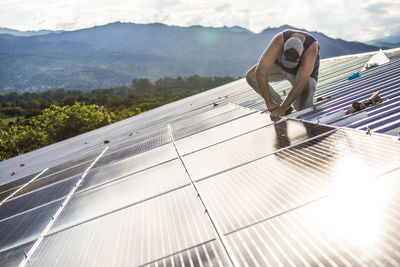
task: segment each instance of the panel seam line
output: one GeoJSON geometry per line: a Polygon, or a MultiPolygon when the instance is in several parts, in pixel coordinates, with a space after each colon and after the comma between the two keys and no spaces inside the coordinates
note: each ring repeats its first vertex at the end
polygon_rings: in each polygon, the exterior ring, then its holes
{"type": "Polygon", "coordinates": [[[31,248],[27,254],[25,251],[25,257],[19,265],[19,267],[23,267],[27,264],[31,257],[38,247],[52,226],[53,225],[60,214],[72,197],[72,196],[84,179],[89,171],[94,165],[101,157],[106,151],[109,147],[107,145],[101,153],[92,163],[85,171],[78,182],[76,183],[74,187],[61,204],[60,208],[58,209],[54,215],[53,215],[51,220],[42,232],[38,239],[36,241],[31,248]]]}
{"type": "Polygon", "coordinates": [[[191,176],[177,147],[173,136],[172,131],[170,124],[167,125],[172,142],[180,160],[191,183],[193,187],[197,194],[197,196],[207,215],[217,235],[218,239],[220,242],[228,258],[233,266],[240,266],[239,262],[235,256],[233,252],[233,250],[228,243],[221,229],[222,229],[217,223],[216,221],[211,214],[207,204],[202,196],[198,187],[196,183],[191,176]]]}
{"type": "MultiPolygon", "coordinates": [[[[183,156],[187,156],[194,153],[204,150],[211,147],[215,145],[218,145],[226,142],[237,138],[245,135],[268,127],[274,124],[275,123],[269,123],[267,124],[256,128],[242,133],[217,142],[198,149],[193,151],[191,151],[185,154],[183,154],[183,156]]],[[[286,119],[285,119],[281,121],[288,120],[286,119]]],[[[180,140],[182,140],[181,138],[180,140]]]]}
{"type": "Polygon", "coordinates": [[[2,201],[1,200],[0,206],[4,204],[7,200],[13,197],[13,196],[24,188],[35,180],[48,170],[48,168],[45,169],[29,181],[25,184],[15,191],[2,201]]]}
{"type": "MultiPolygon", "coordinates": [[[[111,214],[122,210],[141,203],[167,194],[178,190],[191,185],[189,182],[185,184],[175,188],[173,188],[169,190],[147,198],[137,201],[131,203],[123,206],[95,216],[90,217],[82,221],[65,226],[52,232],[48,232],[45,236],[50,236],[64,231],[83,224],[94,220],[111,214]]],[[[0,250],[0,253],[13,249],[17,247],[31,242],[37,239],[35,237],[34,239],[30,239],[23,242],[17,243],[14,245],[5,249],[0,250]]],[[[81,192],[76,193],[80,195],[81,192]]],[[[53,202],[51,203],[53,203],[57,201],[57,200],[53,202]]]]}

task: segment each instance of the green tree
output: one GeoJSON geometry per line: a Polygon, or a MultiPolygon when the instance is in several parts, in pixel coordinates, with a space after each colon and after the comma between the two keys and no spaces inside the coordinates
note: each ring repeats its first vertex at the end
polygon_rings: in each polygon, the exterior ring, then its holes
{"type": "Polygon", "coordinates": [[[86,105],[86,104],[77,102],[72,106],[65,106],[61,107],[52,105],[47,109],[43,110],[42,114],[32,119],[31,123],[34,128],[41,128],[46,131],[48,137],[51,142],[57,142],[71,137],[106,125],[112,123],[112,118],[110,112],[104,107],[96,105],[86,105]]]}
{"type": "Polygon", "coordinates": [[[4,123],[0,124],[1,129],[0,142],[0,158],[1,160],[34,150],[39,148],[80,134],[104,126],[113,122],[113,114],[103,107],[96,105],[88,105],[76,102],[73,106],[66,106],[60,107],[52,104],[50,108],[43,110],[40,115],[18,121],[10,125],[4,123]]]}

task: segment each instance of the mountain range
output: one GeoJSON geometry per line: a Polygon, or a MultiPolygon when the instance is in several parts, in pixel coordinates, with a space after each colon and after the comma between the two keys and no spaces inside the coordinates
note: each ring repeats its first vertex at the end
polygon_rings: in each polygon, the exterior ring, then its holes
{"type": "MultiPolygon", "coordinates": [[[[135,78],[146,78],[153,80],[164,77],[185,77],[196,74],[203,76],[220,76],[243,77],[247,69],[255,64],[273,36],[283,30],[295,27],[287,25],[276,28],[268,28],[257,34],[239,26],[217,28],[198,26],[184,27],[170,26],[163,24],[140,24],[115,22],[111,24],[73,31],[58,31],[21,32],[0,28],[0,93],[44,90],[61,88],[70,89],[81,89],[106,88],[130,83],[135,78]]],[[[320,46],[320,54],[322,58],[372,51],[376,51],[380,48],[374,45],[331,38],[319,32],[310,32],[318,39],[320,46]]]]}
{"type": "Polygon", "coordinates": [[[384,47],[392,48],[396,48],[400,47],[400,35],[392,35],[382,38],[376,39],[366,42],[367,44],[384,47]]]}

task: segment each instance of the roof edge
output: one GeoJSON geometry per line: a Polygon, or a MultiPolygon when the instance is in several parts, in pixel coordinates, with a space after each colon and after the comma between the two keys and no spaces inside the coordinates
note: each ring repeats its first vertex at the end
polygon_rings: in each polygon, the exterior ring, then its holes
{"type": "MultiPolygon", "coordinates": [[[[347,55],[334,57],[329,58],[321,59],[321,62],[325,62],[337,60],[349,58],[359,57],[368,55],[372,55],[376,54],[379,50],[378,51],[368,52],[367,52],[356,54],[347,55]]],[[[390,53],[399,52],[400,50],[400,48],[392,48],[394,49],[391,49],[381,50],[386,53],[390,53]]]]}

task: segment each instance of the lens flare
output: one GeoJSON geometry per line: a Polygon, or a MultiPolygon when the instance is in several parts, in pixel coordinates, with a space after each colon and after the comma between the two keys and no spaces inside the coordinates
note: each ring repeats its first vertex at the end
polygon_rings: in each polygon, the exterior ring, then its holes
{"type": "Polygon", "coordinates": [[[315,204],[312,210],[312,219],[316,227],[337,237],[351,245],[358,247],[373,247],[376,241],[381,237],[383,229],[383,211],[388,201],[389,190],[388,186],[384,181],[370,180],[375,171],[356,155],[348,155],[341,158],[337,163],[334,182],[331,189],[336,194],[315,204]]]}

